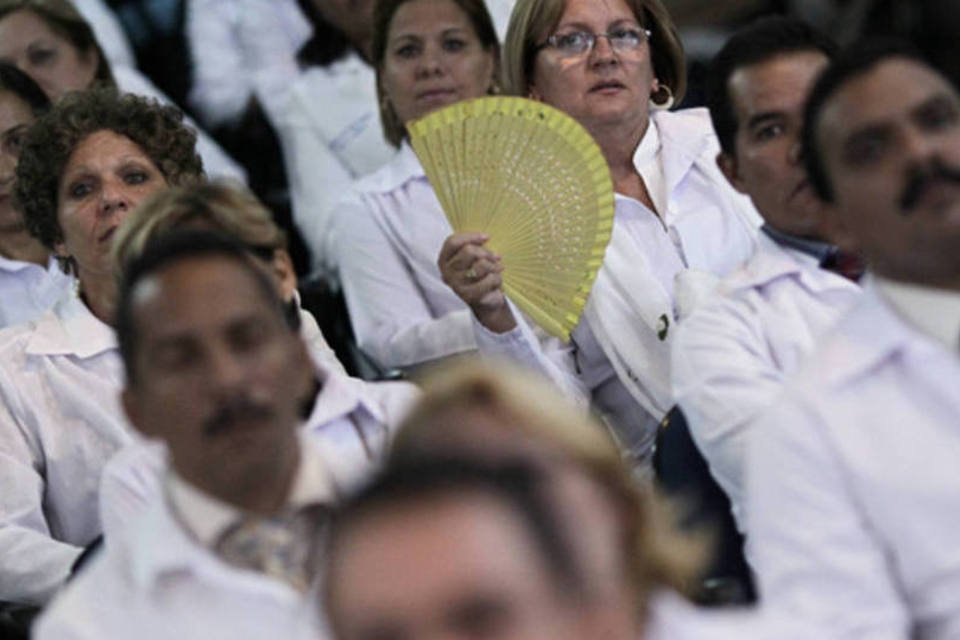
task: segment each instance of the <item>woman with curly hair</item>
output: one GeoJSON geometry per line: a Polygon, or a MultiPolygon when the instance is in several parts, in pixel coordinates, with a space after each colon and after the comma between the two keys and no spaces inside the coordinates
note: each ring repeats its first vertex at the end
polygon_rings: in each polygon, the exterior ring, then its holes
{"type": "Polygon", "coordinates": [[[29,129],[21,150],[14,196],[29,232],[54,254],[64,271],[77,277],[77,286],[36,321],[0,333],[0,600],[37,604],[45,602],[68,575],[71,565],[83,548],[101,535],[97,499],[100,469],[117,449],[132,440],[117,399],[123,372],[112,323],[116,286],[111,240],[119,224],[143,199],[171,185],[185,184],[203,179],[202,163],[195,149],[195,133],[184,126],[179,110],[142,97],[118,94],[109,88],[68,95],[29,129]]]}
{"type": "Polygon", "coordinates": [[[12,65],[0,63],[0,327],[11,326],[34,319],[51,306],[71,283],[71,279],[58,268],[52,259],[50,251],[27,231],[21,213],[14,208],[12,198],[15,173],[21,146],[27,128],[50,107],[50,102],[39,86],[28,76],[12,65]]]}

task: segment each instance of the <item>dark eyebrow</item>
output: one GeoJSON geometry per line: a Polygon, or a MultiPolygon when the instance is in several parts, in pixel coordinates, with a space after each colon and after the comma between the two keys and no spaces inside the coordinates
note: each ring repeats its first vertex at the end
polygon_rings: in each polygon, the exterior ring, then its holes
{"type": "Polygon", "coordinates": [[[941,92],[928,98],[918,105],[911,109],[911,117],[915,118],[922,115],[925,112],[931,109],[945,107],[958,108],[958,101],[951,95],[945,92],[941,92]]]}
{"type": "Polygon", "coordinates": [[[884,122],[868,124],[852,132],[843,142],[842,148],[846,149],[871,139],[880,139],[889,137],[891,133],[892,127],[890,123],[884,122]]]}

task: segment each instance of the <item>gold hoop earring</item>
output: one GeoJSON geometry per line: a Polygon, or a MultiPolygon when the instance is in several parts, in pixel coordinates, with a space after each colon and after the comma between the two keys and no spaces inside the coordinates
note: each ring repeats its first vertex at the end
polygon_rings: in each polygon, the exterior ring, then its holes
{"type": "Polygon", "coordinates": [[[650,103],[654,109],[663,110],[670,110],[674,105],[674,96],[669,86],[665,84],[658,84],[657,89],[651,95],[650,103]],[[656,99],[662,96],[662,99],[656,99]]]}

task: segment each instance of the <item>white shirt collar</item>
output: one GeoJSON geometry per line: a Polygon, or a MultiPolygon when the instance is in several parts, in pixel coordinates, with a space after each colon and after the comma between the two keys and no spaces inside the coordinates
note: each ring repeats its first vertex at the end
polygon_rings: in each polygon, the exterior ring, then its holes
{"type": "Polygon", "coordinates": [[[95,316],[81,299],[75,288],[70,288],[56,303],[53,308],[38,319],[35,329],[26,347],[26,353],[33,355],[73,355],[83,359],[95,356],[107,351],[116,349],[117,344],[114,330],[95,316]]]}
{"type": "MultiPolygon", "coordinates": [[[[208,494],[182,479],[171,468],[167,477],[167,488],[171,509],[175,512],[177,520],[201,546],[210,549],[215,545],[224,531],[246,515],[242,510],[208,494]]],[[[300,457],[294,481],[285,507],[294,509],[317,504],[333,504],[337,498],[337,492],[322,456],[314,444],[300,435],[300,457]]]]}
{"type": "Polygon", "coordinates": [[[881,295],[906,322],[927,336],[937,341],[953,351],[960,349],[960,292],[918,285],[876,277],[876,285],[881,295]]]}

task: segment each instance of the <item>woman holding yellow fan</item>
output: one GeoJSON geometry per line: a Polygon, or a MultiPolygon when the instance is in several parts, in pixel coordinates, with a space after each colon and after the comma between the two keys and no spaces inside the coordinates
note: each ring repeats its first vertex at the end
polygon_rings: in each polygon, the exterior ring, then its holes
{"type": "Polygon", "coordinates": [[[725,275],[751,254],[759,219],[747,200],[734,192],[714,164],[718,146],[706,110],[666,111],[685,90],[685,61],[676,30],[660,0],[517,0],[504,46],[507,92],[553,105],[582,124],[596,141],[608,165],[616,194],[613,228],[607,250],[580,321],[565,344],[541,338],[503,293],[500,257],[484,247],[487,237],[479,233],[458,233],[447,239],[437,259],[444,280],[472,310],[476,339],[481,351],[516,358],[543,372],[578,397],[587,399],[612,427],[624,450],[642,467],[652,451],[658,422],[671,406],[669,382],[669,343],[684,285],[697,273],[725,275]]]}
{"type": "Polygon", "coordinates": [[[483,0],[380,0],[375,8],[373,54],[376,69],[381,119],[387,139],[401,150],[394,160],[377,172],[357,182],[335,209],[331,247],[359,346],[386,368],[405,368],[476,349],[470,313],[466,306],[441,280],[435,257],[452,231],[421,165],[408,143],[404,124],[447,105],[495,92],[500,50],[493,24],[483,0]]]}

